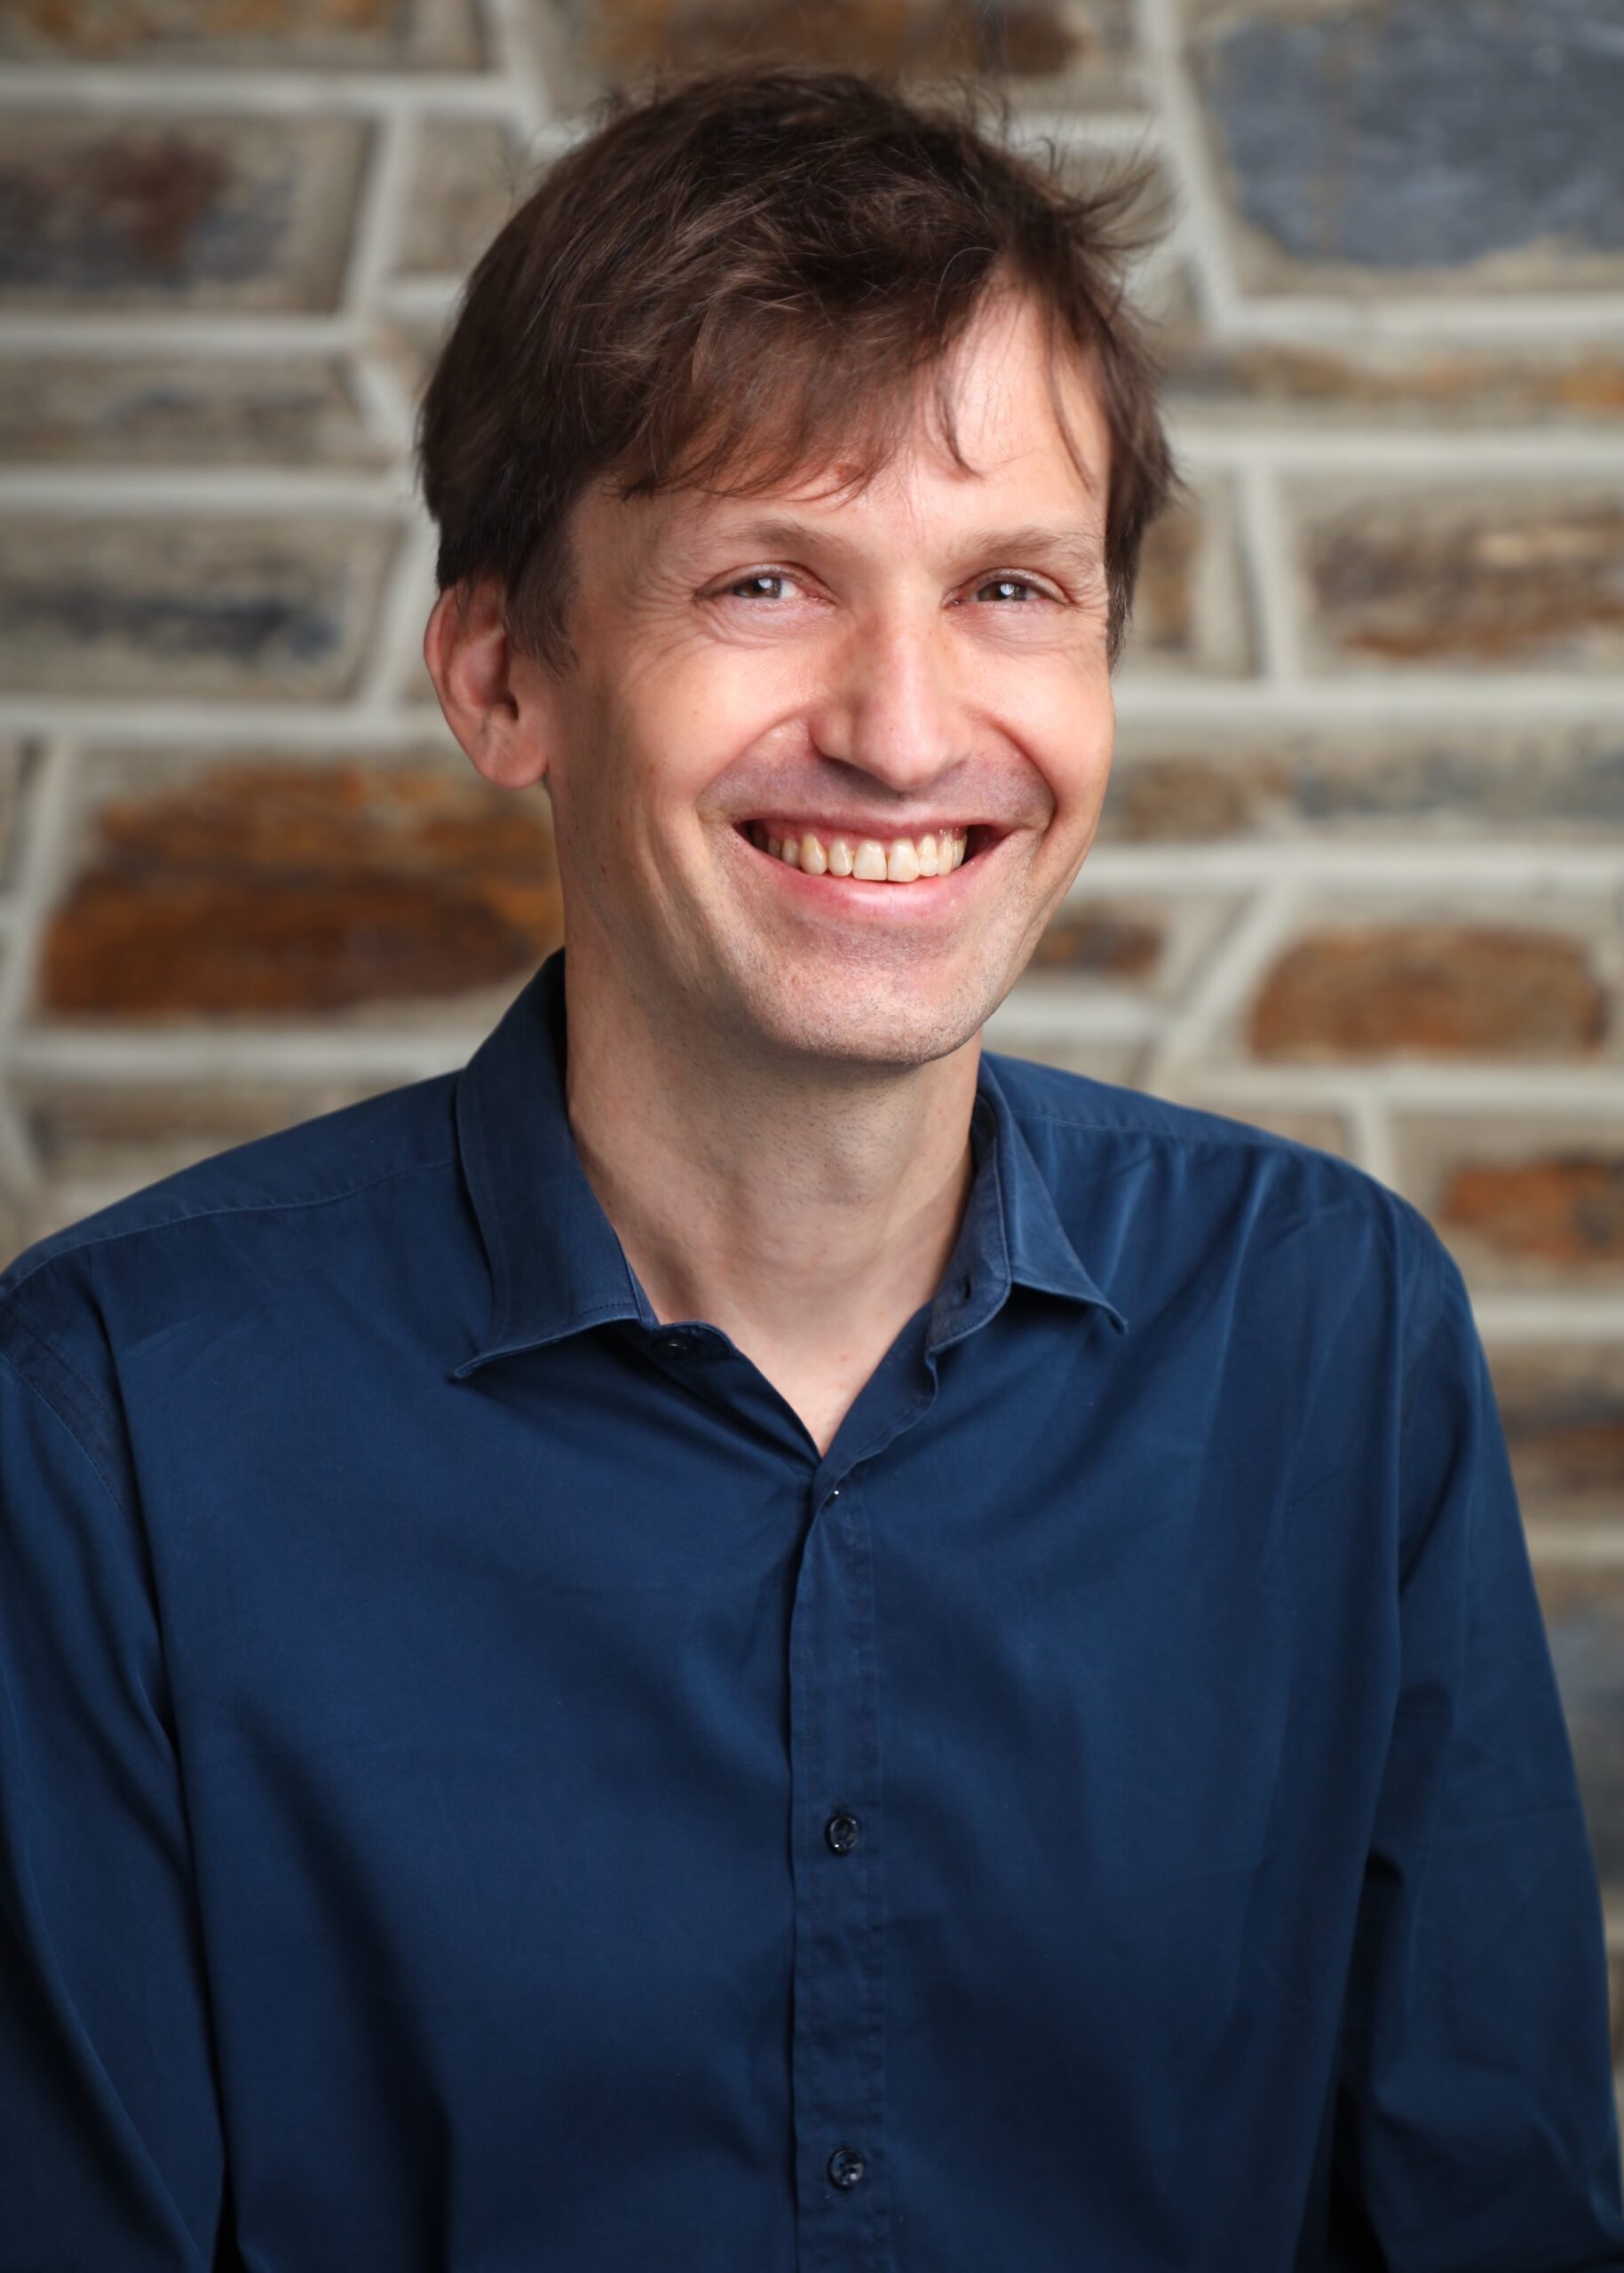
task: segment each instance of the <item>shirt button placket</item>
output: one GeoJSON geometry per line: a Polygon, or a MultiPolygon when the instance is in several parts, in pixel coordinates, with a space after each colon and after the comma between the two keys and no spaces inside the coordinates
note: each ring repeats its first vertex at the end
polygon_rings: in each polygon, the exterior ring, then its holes
{"type": "Polygon", "coordinates": [[[816,1501],[797,1573],[788,1643],[796,1933],[792,2055],[800,2273],[872,2273],[890,2265],[883,2151],[883,1905],[876,1678],[870,1538],[862,1493],[848,1478],[816,1501]]]}

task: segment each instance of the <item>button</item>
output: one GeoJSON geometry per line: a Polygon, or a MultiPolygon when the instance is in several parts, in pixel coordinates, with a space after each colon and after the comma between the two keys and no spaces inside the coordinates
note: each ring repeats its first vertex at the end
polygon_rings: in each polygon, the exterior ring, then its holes
{"type": "Polygon", "coordinates": [[[730,1346],[723,1334],[705,1324],[665,1328],[651,1334],[649,1347],[661,1358],[684,1359],[692,1365],[709,1365],[727,1356],[730,1346]]]}
{"type": "Polygon", "coordinates": [[[855,2150],[842,2147],[830,2156],[827,2167],[832,2182],[842,2189],[850,2189],[860,2182],[866,2171],[862,2155],[855,2150]]]}
{"type": "Polygon", "coordinates": [[[837,1854],[844,1854],[855,1844],[860,1828],[859,1819],[848,1812],[842,1811],[832,1815],[825,1826],[825,1834],[828,1846],[837,1854]]]}

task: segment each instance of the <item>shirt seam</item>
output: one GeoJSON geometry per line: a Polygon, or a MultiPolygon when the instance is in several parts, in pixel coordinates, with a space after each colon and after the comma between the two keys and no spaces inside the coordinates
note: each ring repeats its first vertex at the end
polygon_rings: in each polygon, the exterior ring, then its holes
{"type": "Polygon", "coordinates": [[[266,1199],[200,1208],[165,1217],[154,1223],[123,1225],[53,1249],[7,1286],[0,1286],[0,1303],[11,1302],[36,1276],[59,1261],[117,1241],[226,1216],[285,1212],[332,1204],[399,1177],[456,1166],[455,1152],[431,1160],[414,1162],[384,1171],[338,1190],[302,1199],[266,1199]]]}
{"type": "MultiPolygon", "coordinates": [[[[109,1440],[116,1435],[117,1426],[115,1412],[97,1387],[50,1338],[23,1306],[15,1289],[0,1299],[0,1323],[8,1317],[19,1334],[33,1342],[56,1366],[77,1386],[91,1410],[91,1416],[98,1419],[109,1440]]],[[[21,1372],[12,1360],[15,1371],[21,1372]]]]}
{"type": "MultiPolygon", "coordinates": [[[[1254,1133],[1240,1128],[1233,1136],[1225,1132],[1176,1130],[1152,1122],[1083,1119],[1011,1103],[1010,1113],[1018,1124],[1034,1123],[1091,1133],[1142,1135],[1187,1146],[1220,1145],[1255,1150],[1299,1151],[1317,1155],[1321,1150],[1263,1129],[1254,1133]]],[[[1343,1160],[1339,1164],[1368,1177],[1368,1171],[1359,1169],[1356,1164],[1343,1160]]],[[[1338,1159],[1337,1155],[1327,1153],[1324,1157],[1338,1159]]]]}
{"type": "MultiPolygon", "coordinates": [[[[91,1468],[122,1516],[133,1525],[139,1522],[130,1504],[107,1475],[100,1459],[85,1441],[75,1423],[35,1377],[22,1367],[11,1352],[0,1346],[0,1361],[31,1391],[64,1430],[91,1468]]],[[[54,1357],[57,1353],[40,1336],[34,1336],[54,1357]]]]}

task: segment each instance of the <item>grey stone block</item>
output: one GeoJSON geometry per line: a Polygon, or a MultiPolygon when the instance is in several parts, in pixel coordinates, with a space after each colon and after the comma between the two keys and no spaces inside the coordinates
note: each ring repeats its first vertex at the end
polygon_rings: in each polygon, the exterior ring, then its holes
{"type": "Polygon", "coordinates": [[[1624,278],[1624,170],[1617,155],[1624,102],[1624,37],[1614,0],[1360,0],[1360,5],[1223,11],[1200,44],[1206,91],[1228,162],[1237,206],[1262,252],[1250,265],[1260,280],[1289,281],[1270,251],[1297,270],[1326,263],[1368,272],[1386,284],[1425,273],[1494,267],[1508,284],[1624,278]]]}
{"type": "Polygon", "coordinates": [[[389,526],[267,521],[113,521],[13,518],[0,529],[0,683],[18,693],[102,696],[124,693],[157,699],[210,696],[305,701],[338,698],[351,690],[372,623],[381,577],[397,535],[389,526]]]}
{"type": "Polygon", "coordinates": [[[0,361],[0,462],[40,464],[377,464],[390,453],[367,429],[348,370],[338,360],[171,356],[83,359],[28,355],[0,361]]]}

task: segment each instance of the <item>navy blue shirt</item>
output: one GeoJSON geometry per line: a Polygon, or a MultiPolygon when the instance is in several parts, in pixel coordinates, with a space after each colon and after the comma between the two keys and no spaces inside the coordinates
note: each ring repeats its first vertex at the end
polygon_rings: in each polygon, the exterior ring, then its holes
{"type": "Polygon", "coordinates": [[[904,1328],[821,1458],[794,1412],[721,1332],[656,1319],[580,1168],[563,1105],[561,965],[528,983],[467,1065],[210,1158],[34,1245],[0,1279],[0,2269],[12,2273],[1526,2273],[1624,2265],[1598,1889],[1493,1396],[1460,1273],[1416,1211],[1349,1164],[1247,1126],[1047,1068],[984,1059],[964,1226],[939,1292],[904,1328]]]}

